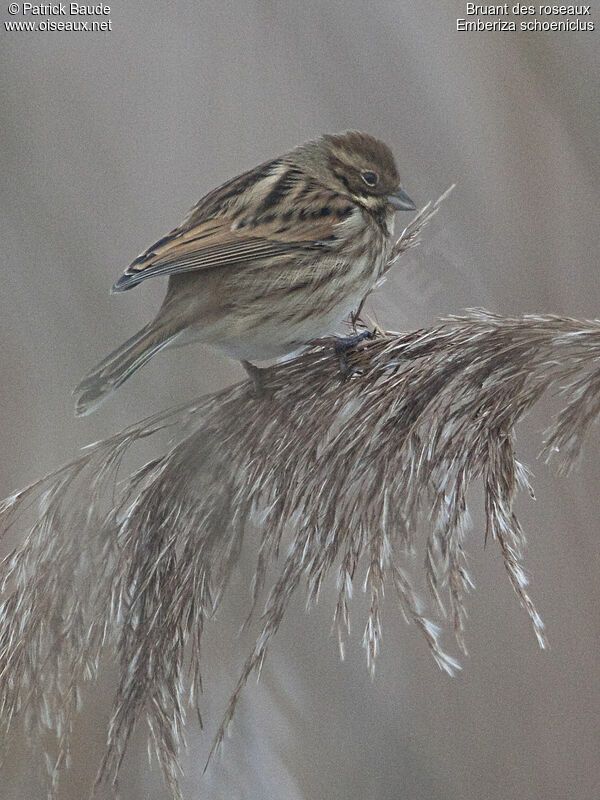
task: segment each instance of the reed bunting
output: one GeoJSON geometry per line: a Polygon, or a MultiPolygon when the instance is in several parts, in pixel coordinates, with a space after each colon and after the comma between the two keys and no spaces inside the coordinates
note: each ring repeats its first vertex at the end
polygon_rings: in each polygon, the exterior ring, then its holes
{"type": "Polygon", "coordinates": [[[169,276],[167,294],[156,318],[102,361],[75,389],[77,415],[87,414],[153,356],[188,329],[198,339],[245,363],[275,358],[300,349],[311,340],[332,332],[343,319],[358,307],[385,270],[393,239],[394,211],[416,209],[402,187],[392,153],[383,142],[357,131],[338,135],[326,135],[228,181],[202,198],[180,225],[137,257],[113,286],[113,292],[125,291],[154,276],[169,276]]]}

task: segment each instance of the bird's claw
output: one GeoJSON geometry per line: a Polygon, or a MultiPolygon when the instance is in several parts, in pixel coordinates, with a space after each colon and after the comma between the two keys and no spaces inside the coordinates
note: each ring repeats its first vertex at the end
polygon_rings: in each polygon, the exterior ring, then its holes
{"type": "Polygon", "coordinates": [[[336,339],[334,347],[336,355],[338,359],[339,367],[341,373],[344,378],[348,377],[353,371],[346,360],[347,352],[361,342],[367,339],[372,339],[376,334],[377,330],[366,330],[351,336],[336,339]]]}
{"type": "Polygon", "coordinates": [[[269,370],[265,368],[260,368],[248,361],[242,359],[241,363],[252,382],[255,394],[258,399],[263,399],[269,397],[270,393],[265,384],[265,375],[269,370]]]}

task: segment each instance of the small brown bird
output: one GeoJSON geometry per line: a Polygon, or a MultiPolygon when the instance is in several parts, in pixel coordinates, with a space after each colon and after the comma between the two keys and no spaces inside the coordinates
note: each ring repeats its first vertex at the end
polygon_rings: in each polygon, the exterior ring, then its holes
{"type": "Polygon", "coordinates": [[[392,153],[384,143],[357,131],[336,135],[326,135],[228,181],[202,198],[180,225],[137,257],[113,286],[113,293],[130,289],[149,277],[169,275],[167,294],[156,318],[102,361],[75,389],[77,415],[87,414],[155,354],[190,328],[197,340],[218,348],[244,362],[262,361],[294,352],[314,339],[332,332],[345,317],[355,310],[384,272],[393,240],[394,211],[416,208],[402,188],[392,153]]]}

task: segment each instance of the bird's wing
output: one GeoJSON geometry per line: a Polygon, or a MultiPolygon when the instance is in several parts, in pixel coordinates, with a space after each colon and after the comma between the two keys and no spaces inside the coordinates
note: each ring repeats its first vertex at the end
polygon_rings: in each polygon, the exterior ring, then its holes
{"type": "Polygon", "coordinates": [[[303,254],[333,247],[344,231],[339,225],[357,209],[348,199],[317,186],[302,191],[295,175],[297,171],[277,162],[271,162],[231,181],[208,195],[191,211],[184,223],[150,247],[131,264],[113,287],[113,291],[123,291],[150,277],[250,263],[296,253],[303,254]],[[244,210],[239,201],[241,191],[251,202],[252,213],[244,210]],[[280,202],[284,189],[287,196],[285,204],[280,202]]]}

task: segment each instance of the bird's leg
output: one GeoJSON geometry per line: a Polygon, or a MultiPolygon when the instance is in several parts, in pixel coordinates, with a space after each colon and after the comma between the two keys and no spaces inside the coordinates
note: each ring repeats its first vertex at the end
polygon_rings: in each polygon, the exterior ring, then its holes
{"type": "Polygon", "coordinates": [[[365,339],[370,339],[374,337],[377,332],[377,327],[372,331],[368,329],[358,332],[359,322],[363,328],[367,327],[361,319],[361,313],[369,293],[367,293],[362,299],[356,310],[350,313],[350,322],[354,332],[353,336],[338,338],[335,343],[335,351],[338,358],[340,370],[343,376],[347,377],[352,372],[347,362],[346,355],[347,351],[365,339]]]}
{"type": "Polygon", "coordinates": [[[345,378],[353,372],[347,362],[346,356],[348,351],[353,348],[362,341],[366,339],[372,339],[375,335],[375,331],[365,330],[360,333],[355,335],[336,339],[334,347],[338,360],[340,371],[345,378]]]}
{"type": "Polygon", "coordinates": [[[355,334],[357,334],[357,325],[360,320],[360,316],[364,305],[368,295],[365,295],[361,301],[356,311],[350,313],[350,321],[353,328],[355,334]]]}
{"type": "Polygon", "coordinates": [[[260,368],[246,360],[241,360],[241,364],[252,381],[257,398],[263,398],[267,396],[268,392],[265,385],[265,373],[269,370],[260,368]]]}

